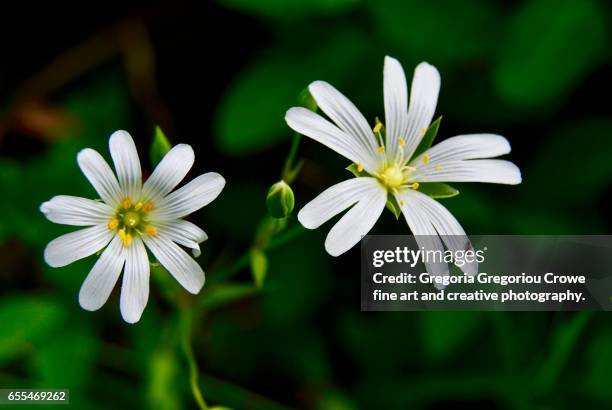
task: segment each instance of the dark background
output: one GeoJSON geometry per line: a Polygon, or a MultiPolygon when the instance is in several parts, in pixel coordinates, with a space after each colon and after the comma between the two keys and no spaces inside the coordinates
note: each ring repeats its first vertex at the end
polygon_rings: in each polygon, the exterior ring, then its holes
{"type": "MultiPolygon", "coordinates": [[[[177,315],[164,293],[165,282],[155,279],[146,313],[138,324],[130,327],[119,319],[117,289],[100,312],[85,312],[78,306],[76,294],[95,257],[56,270],[45,265],[41,253],[49,240],[71,229],[47,222],[38,211],[39,204],[56,194],[95,196],[76,164],[76,152],[89,145],[108,158],[107,139],[114,129],[128,129],[140,147],[144,171],[151,169],[146,157],[155,124],[162,127],[172,143],[186,142],[193,145],[197,159],[191,177],[213,169],[229,181],[219,199],[190,218],[209,233],[200,262],[209,275],[198,301],[212,301],[198,319],[193,344],[200,369],[203,394],[209,403],[240,409],[443,409],[447,408],[544,409],[607,408],[612,401],[612,332],[608,313],[359,312],[359,247],[335,259],[324,252],[323,241],[331,223],[314,232],[297,232],[292,218],[287,229],[298,233],[294,240],[264,250],[269,264],[264,288],[253,292],[248,264],[239,264],[231,281],[214,280],[257,243],[257,228],[266,217],[265,198],[268,187],[278,179],[292,136],[282,117],[311,80],[328,80],[349,97],[371,122],[382,113],[382,58],[388,54],[400,59],[409,78],[418,61],[429,61],[441,71],[442,87],[436,115],[444,115],[438,140],[462,133],[491,132],[507,136],[513,148],[509,158],[523,170],[521,186],[457,184],[460,196],[442,201],[470,234],[609,234],[612,164],[610,4],[602,1],[536,0],[513,2],[478,1],[222,0],[215,2],[153,2],[56,4],[18,3],[5,6],[0,19],[0,262],[0,387],[69,387],[74,408],[193,408],[186,363],[177,342],[177,315]]],[[[303,140],[298,155],[306,164],[294,184],[297,210],[326,187],[350,177],[347,160],[312,140],[303,140]]],[[[410,230],[386,211],[372,233],[405,234],[410,230]]]]}

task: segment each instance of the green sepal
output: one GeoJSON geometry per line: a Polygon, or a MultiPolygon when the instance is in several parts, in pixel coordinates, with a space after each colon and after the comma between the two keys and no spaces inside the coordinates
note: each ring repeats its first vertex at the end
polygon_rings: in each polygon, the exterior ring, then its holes
{"type": "Polygon", "coordinates": [[[153,139],[150,148],[150,160],[153,167],[155,167],[161,160],[171,148],[171,144],[162,130],[158,125],[155,128],[153,139]]]}
{"type": "Polygon", "coordinates": [[[318,108],[316,101],[309,91],[307,87],[300,92],[300,93],[298,97],[298,104],[314,112],[316,112],[318,108]]]}
{"type": "Polygon", "coordinates": [[[428,183],[419,183],[418,191],[419,191],[433,198],[438,198],[436,199],[444,198],[448,198],[453,197],[459,195],[460,191],[445,183],[433,182],[428,183]]]}
{"type": "Polygon", "coordinates": [[[390,194],[389,193],[387,197],[386,208],[390,211],[391,211],[398,221],[401,215],[401,209],[394,195],[390,194]]]}
{"type": "Polygon", "coordinates": [[[412,158],[416,158],[416,157],[424,152],[431,147],[436,136],[437,135],[442,118],[440,115],[435,121],[431,123],[424,135],[421,141],[417,147],[412,157],[412,158]]]}
{"type": "Polygon", "coordinates": [[[350,164],[350,165],[345,168],[347,170],[353,174],[354,176],[359,177],[369,176],[369,175],[365,170],[359,171],[358,168],[357,164],[353,163],[350,164]]]}

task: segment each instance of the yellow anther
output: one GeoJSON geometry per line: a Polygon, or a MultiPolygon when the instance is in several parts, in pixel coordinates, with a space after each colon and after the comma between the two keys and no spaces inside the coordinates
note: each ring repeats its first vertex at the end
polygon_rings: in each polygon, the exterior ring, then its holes
{"type": "Polygon", "coordinates": [[[154,209],[155,206],[154,205],[152,202],[146,202],[143,206],[143,211],[145,212],[149,212],[154,209]]]}
{"type": "Polygon", "coordinates": [[[384,153],[385,151],[385,147],[383,146],[379,146],[377,149],[378,153],[384,153]]]}
{"type": "Polygon", "coordinates": [[[145,228],[145,233],[152,236],[157,235],[158,231],[157,227],[149,226],[145,228]]]}
{"type": "Polygon", "coordinates": [[[363,170],[363,165],[361,161],[359,163],[358,161],[357,168],[358,172],[362,172],[363,170]]]}
{"type": "Polygon", "coordinates": [[[373,132],[376,134],[379,133],[382,127],[382,123],[381,122],[377,122],[373,128],[373,132]]]}
{"type": "Polygon", "coordinates": [[[107,226],[109,230],[113,230],[117,228],[119,223],[119,222],[115,217],[108,222],[107,226]]]}
{"type": "Polygon", "coordinates": [[[404,200],[400,200],[399,203],[400,206],[404,206],[405,205],[405,201],[404,200]]]}
{"type": "Polygon", "coordinates": [[[412,189],[413,189],[417,190],[419,187],[420,186],[418,182],[414,182],[412,185],[412,189]]]}
{"type": "Polygon", "coordinates": [[[404,139],[400,137],[398,143],[400,147],[403,147],[405,145],[405,141],[404,139]]]}
{"type": "Polygon", "coordinates": [[[125,209],[129,209],[131,206],[131,201],[127,198],[122,201],[122,207],[125,209]]]}
{"type": "Polygon", "coordinates": [[[434,169],[436,170],[434,171],[440,171],[441,168],[439,164],[435,165],[434,169]]]}
{"type": "Polygon", "coordinates": [[[143,206],[143,203],[139,201],[139,202],[136,203],[135,207],[134,207],[136,211],[140,210],[143,206]]]}
{"type": "Polygon", "coordinates": [[[421,136],[424,136],[427,130],[428,129],[424,127],[424,128],[421,129],[421,136]]]}
{"type": "Polygon", "coordinates": [[[424,155],[422,158],[423,163],[425,164],[429,163],[430,157],[428,155],[424,155]]]}
{"type": "Polygon", "coordinates": [[[125,228],[123,228],[118,231],[118,234],[123,244],[123,246],[127,248],[131,244],[132,240],[132,236],[128,233],[126,232],[125,228]]]}

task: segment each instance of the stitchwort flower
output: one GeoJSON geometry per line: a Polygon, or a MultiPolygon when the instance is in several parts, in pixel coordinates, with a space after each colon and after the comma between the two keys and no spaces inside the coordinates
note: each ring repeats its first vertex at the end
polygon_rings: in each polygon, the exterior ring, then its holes
{"type": "Polygon", "coordinates": [[[45,261],[52,267],[61,267],[96,253],[104,249],[79,290],[79,303],[84,309],[93,311],[103,307],[123,270],[120,306],[122,317],[126,322],[134,323],[139,320],[148,301],[150,264],[145,245],[154,256],[187,291],[197,295],[204,283],[204,271],[179,245],[192,249],[195,255],[199,254],[199,244],[207,239],[205,232],[183,218],[214,200],[225,186],[225,180],[221,175],[211,172],[202,175],[176,190],[171,192],[184,178],[194,162],[194,152],[189,145],[179,144],[167,153],[143,185],[139,157],[131,136],[126,131],[117,131],[110,136],[109,145],[117,179],[108,164],[98,152],[88,148],[79,152],[77,159],[79,166],[100,197],[100,201],[71,196],[56,196],[41,205],[40,210],[53,223],[88,227],[59,237],[49,243],[44,252],[45,261]]]}
{"type": "MultiPolygon", "coordinates": [[[[308,88],[318,106],[332,122],[305,108],[295,107],[288,110],[285,119],[292,129],[323,144],[352,161],[354,172],[358,177],[337,184],[326,190],[300,210],[297,218],[305,228],[314,229],[348,208],[351,208],[333,227],[326,238],[325,247],[329,254],[337,256],[352,248],[374,225],[387,204],[401,212],[420,246],[443,250],[443,243],[450,249],[465,249],[471,246],[462,227],[446,208],[432,198],[451,195],[428,195],[432,188],[453,189],[441,182],[484,182],[506,184],[518,184],[522,181],[519,169],[511,162],[490,158],[510,153],[510,145],[504,137],[491,134],[477,134],[454,136],[430,148],[431,141],[422,149],[435,111],[440,85],[440,76],[436,68],[424,61],[415,68],[409,102],[405,75],[399,61],[387,56],[384,63],[384,104],[386,125],[378,121],[372,129],[365,118],[349,100],[331,85],[322,81],[314,81],[308,88]]],[[[449,274],[446,264],[427,264],[428,271],[433,274],[449,274]]],[[[476,264],[467,264],[462,270],[475,274],[476,264]]]]}

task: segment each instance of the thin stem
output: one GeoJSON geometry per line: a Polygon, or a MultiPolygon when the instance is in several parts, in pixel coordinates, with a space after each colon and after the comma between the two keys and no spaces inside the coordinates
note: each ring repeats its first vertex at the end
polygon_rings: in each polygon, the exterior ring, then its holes
{"type": "Polygon", "coordinates": [[[215,273],[210,274],[211,281],[218,282],[228,279],[232,277],[238,273],[244,268],[249,265],[250,259],[250,254],[251,250],[249,249],[232,265],[225,269],[221,269],[215,273]]]}
{"type": "Polygon", "coordinates": [[[301,134],[295,133],[293,137],[291,146],[283,168],[282,175],[282,179],[289,184],[290,184],[295,176],[294,172],[292,172],[293,163],[297,154],[297,153],[301,139],[301,134]]]}
{"type": "Polygon", "coordinates": [[[301,225],[297,225],[284,232],[280,233],[275,237],[271,239],[266,249],[271,249],[275,248],[292,240],[297,237],[306,232],[306,231],[301,225]]]}
{"type": "Polygon", "coordinates": [[[200,389],[199,382],[198,368],[191,343],[193,312],[191,308],[183,308],[181,312],[181,346],[189,365],[189,378],[191,390],[195,400],[200,410],[207,410],[209,409],[204,399],[200,389]]]}

